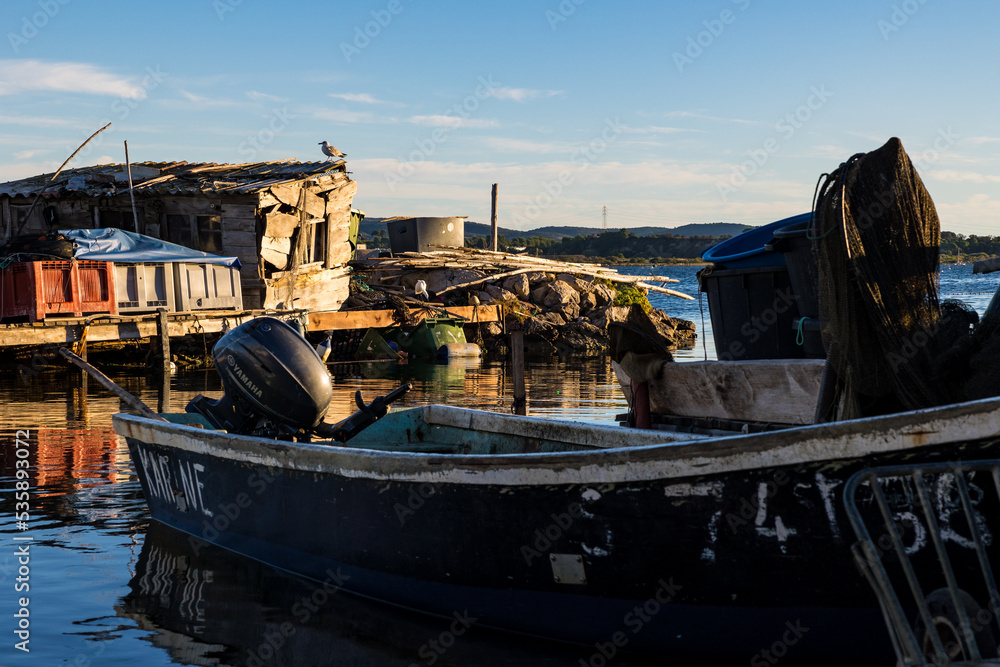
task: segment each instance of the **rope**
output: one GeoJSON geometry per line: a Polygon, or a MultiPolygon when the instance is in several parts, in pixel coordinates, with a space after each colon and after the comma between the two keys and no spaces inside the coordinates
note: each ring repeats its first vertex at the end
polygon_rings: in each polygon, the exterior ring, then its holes
{"type": "Polygon", "coordinates": [[[799,347],[804,345],[804,333],[803,328],[805,321],[811,319],[807,317],[800,317],[797,328],[796,343],[799,347]]]}

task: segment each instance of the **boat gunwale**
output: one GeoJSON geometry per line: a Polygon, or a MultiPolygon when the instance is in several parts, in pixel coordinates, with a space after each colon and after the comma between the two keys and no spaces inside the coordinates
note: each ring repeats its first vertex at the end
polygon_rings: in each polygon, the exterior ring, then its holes
{"type": "MultiPolygon", "coordinates": [[[[450,454],[364,449],[334,444],[294,443],[213,431],[126,414],[113,415],[114,431],[120,435],[152,445],[169,447],[268,467],[389,481],[500,485],[600,484],[688,478],[800,464],[829,462],[887,453],[908,451],[943,444],[1000,438],[1000,398],[991,398],[909,412],[760,433],[558,453],[486,454],[450,454]]],[[[492,419],[516,419],[511,415],[447,406],[437,405],[418,407],[424,417],[436,410],[458,416],[468,415],[472,426],[475,415],[493,415],[492,419]]]]}

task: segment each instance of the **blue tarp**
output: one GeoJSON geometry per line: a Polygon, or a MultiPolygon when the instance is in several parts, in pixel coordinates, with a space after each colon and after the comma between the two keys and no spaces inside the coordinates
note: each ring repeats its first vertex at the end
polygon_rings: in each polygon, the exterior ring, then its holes
{"type": "Polygon", "coordinates": [[[78,229],[60,230],[61,233],[74,242],[74,258],[85,260],[138,263],[143,262],[189,262],[213,264],[241,268],[239,258],[214,255],[136,233],[113,228],[100,229],[78,229]]]}

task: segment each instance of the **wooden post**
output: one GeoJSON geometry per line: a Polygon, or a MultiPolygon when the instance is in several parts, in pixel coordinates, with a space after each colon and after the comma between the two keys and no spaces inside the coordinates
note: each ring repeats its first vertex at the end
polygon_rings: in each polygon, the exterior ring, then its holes
{"type": "Polygon", "coordinates": [[[491,223],[491,251],[498,251],[498,235],[497,212],[497,204],[498,184],[493,184],[492,187],[491,223]]]}
{"type": "Polygon", "coordinates": [[[133,216],[133,226],[136,233],[140,232],[138,215],[134,197],[133,181],[131,172],[127,141],[124,141],[125,155],[129,187],[129,191],[133,216]]]}
{"type": "Polygon", "coordinates": [[[513,405],[515,413],[521,415],[526,415],[525,363],[524,352],[524,341],[523,330],[518,329],[510,332],[513,373],[513,394],[514,398],[513,405]]]}
{"type": "Polygon", "coordinates": [[[157,309],[158,314],[157,327],[161,350],[162,358],[162,369],[165,374],[170,374],[171,358],[169,332],[169,322],[166,308],[162,307],[157,309]]]}

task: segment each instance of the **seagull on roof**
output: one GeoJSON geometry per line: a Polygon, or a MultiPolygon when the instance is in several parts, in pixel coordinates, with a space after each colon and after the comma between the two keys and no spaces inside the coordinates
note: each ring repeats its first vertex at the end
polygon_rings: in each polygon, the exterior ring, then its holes
{"type": "Polygon", "coordinates": [[[322,148],[323,153],[332,159],[346,157],[346,154],[343,153],[334,146],[330,145],[327,141],[318,142],[322,148]]]}

